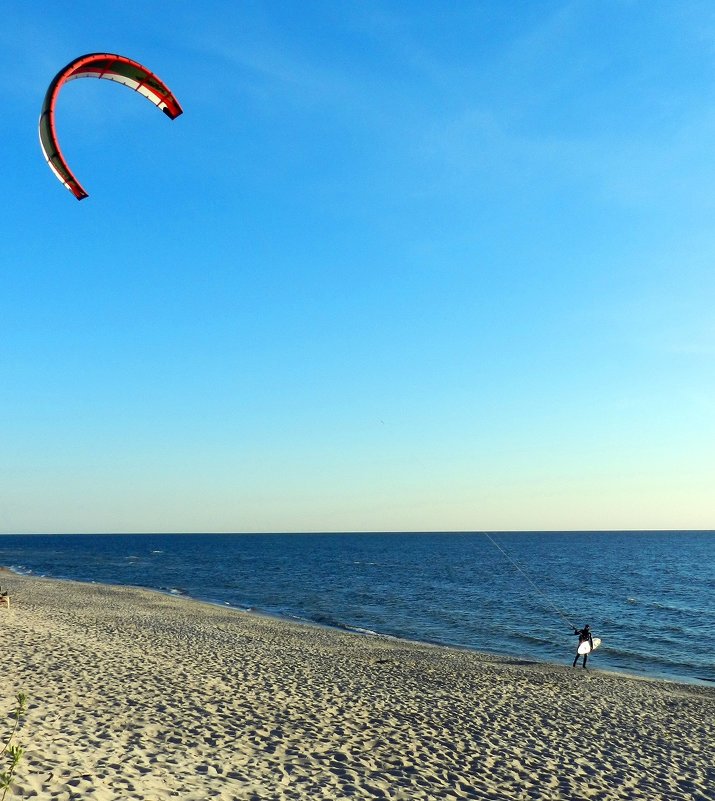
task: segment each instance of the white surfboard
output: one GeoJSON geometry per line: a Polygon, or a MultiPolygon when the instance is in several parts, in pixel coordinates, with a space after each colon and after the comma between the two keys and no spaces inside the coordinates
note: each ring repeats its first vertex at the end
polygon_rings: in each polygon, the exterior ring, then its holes
{"type": "Polygon", "coordinates": [[[599,647],[601,643],[601,639],[593,636],[593,647],[592,649],[589,640],[583,642],[579,644],[578,649],[578,654],[587,654],[599,647]]]}

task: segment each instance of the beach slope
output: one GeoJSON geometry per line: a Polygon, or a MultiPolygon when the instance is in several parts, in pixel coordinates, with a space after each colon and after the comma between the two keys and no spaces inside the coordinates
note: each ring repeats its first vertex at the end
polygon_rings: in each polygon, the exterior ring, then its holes
{"type": "Polygon", "coordinates": [[[21,690],[29,696],[28,713],[17,738],[26,751],[13,788],[15,798],[124,800],[339,799],[662,799],[670,801],[712,801],[715,689],[639,679],[570,667],[571,654],[565,653],[562,667],[305,626],[138,589],[40,579],[4,574],[2,583],[12,591],[12,609],[0,608],[0,640],[3,654],[2,713],[8,731],[14,695],[21,690]]]}

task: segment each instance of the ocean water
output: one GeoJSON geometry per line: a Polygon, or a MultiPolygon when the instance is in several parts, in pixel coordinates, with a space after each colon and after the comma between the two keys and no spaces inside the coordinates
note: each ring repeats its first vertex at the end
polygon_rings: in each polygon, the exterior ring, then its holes
{"type": "Polygon", "coordinates": [[[0,536],[0,563],[19,573],[145,587],[212,602],[360,632],[369,632],[561,664],[571,664],[577,643],[571,627],[588,624],[603,643],[588,663],[595,668],[698,683],[715,681],[715,532],[544,532],[536,533],[228,535],[104,535],[0,536]]]}

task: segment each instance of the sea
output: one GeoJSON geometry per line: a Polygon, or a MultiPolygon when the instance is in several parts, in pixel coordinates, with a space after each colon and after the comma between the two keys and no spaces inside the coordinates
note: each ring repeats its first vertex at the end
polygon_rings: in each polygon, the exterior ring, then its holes
{"type": "Polygon", "coordinates": [[[371,635],[380,635],[457,647],[533,661],[571,665],[577,642],[573,629],[588,623],[603,645],[588,659],[590,668],[712,686],[715,679],[715,531],[637,532],[532,532],[301,534],[204,534],[0,535],[0,564],[20,574],[142,587],[230,607],[371,635]]]}

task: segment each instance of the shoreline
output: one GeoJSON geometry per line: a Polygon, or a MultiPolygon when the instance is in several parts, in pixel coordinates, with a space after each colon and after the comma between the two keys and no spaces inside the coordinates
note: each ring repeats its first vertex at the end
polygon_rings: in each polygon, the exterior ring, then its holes
{"type": "Polygon", "coordinates": [[[706,801],[710,792],[712,733],[715,722],[715,688],[567,667],[350,632],[281,619],[147,589],[12,574],[12,609],[0,609],[7,712],[16,691],[29,695],[28,713],[17,738],[26,751],[13,790],[15,797],[62,801],[80,797],[104,801],[121,797],[132,801],[266,799],[290,800],[368,798],[431,801],[435,799],[647,799],[706,801]]]}
{"type": "MultiPolygon", "coordinates": [[[[562,663],[530,656],[526,657],[513,654],[506,651],[486,651],[459,644],[417,639],[344,625],[332,625],[286,614],[276,613],[251,606],[246,607],[233,605],[229,603],[191,596],[183,591],[174,591],[139,585],[123,584],[47,576],[38,576],[32,573],[21,573],[8,566],[0,566],[0,576],[3,572],[14,576],[80,584],[80,585],[113,587],[117,589],[132,589],[148,592],[153,592],[182,601],[204,604],[221,609],[283,621],[289,624],[303,625],[360,636],[382,638],[410,644],[449,649],[491,657],[561,667],[566,667],[573,655],[567,655],[562,663]]],[[[644,680],[711,688],[715,687],[715,680],[700,677],[680,676],[652,673],[635,673],[591,666],[590,671],[644,680]]]]}

